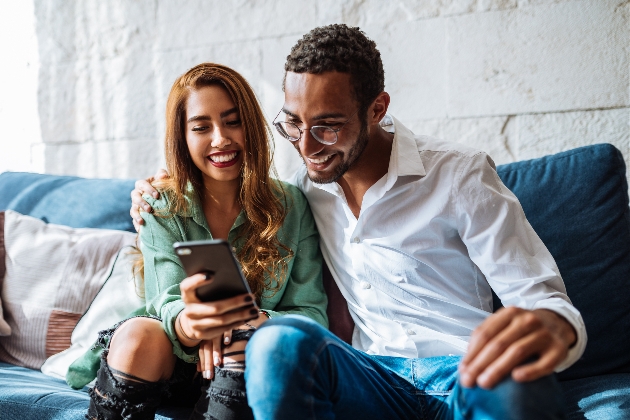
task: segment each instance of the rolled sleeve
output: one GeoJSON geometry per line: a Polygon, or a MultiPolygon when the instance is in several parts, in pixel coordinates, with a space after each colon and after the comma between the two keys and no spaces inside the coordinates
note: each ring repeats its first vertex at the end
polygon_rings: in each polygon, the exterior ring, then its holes
{"type": "MultiPolygon", "coordinates": [[[[173,353],[184,361],[192,363],[197,361],[197,349],[184,348],[177,339],[174,323],[177,316],[184,308],[179,285],[186,276],[185,272],[171,245],[175,242],[184,240],[183,229],[178,218],[171,216],[162,216],[151,213],[142,212],[141,214],[145,222],[140,231],[141,248],[144,259],[144,277],[146,308],[147,313],[159,317],[162,321],[163,327],[173,345],[173,353]]],[[[166,198],[156,200],[149,196],[144,196],[145,200],[158,212],[162,209],[167,208],[166,198]]]]}

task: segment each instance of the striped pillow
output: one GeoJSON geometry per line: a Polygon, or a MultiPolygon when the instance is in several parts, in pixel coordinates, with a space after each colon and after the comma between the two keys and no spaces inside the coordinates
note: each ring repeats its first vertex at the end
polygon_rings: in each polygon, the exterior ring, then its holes
{"type": "Polygon", "coordinates": [[[0,336],[0,361],[31,368],[39,369],[47,358],[70,347],[70,339],[73,329],[100,289],[111,271],[118,251],[125,246],[133,245],[136,236],[129,232],[113,230],[82,228],[77,229],[59,225],[47,224],[38,219],[7,210],[4,215],[5,274],[0,296],[4,310],[4,318],[12,330],[10,336],[0,336]]]}
{"type": "MultiPolygon", "coordinates": [[[[0,290],[2,290],[2,282],[4,278],[5,274],[5,255],[3,230],[5,217],[4,212],[0,212],[0,290]]],[[[11,329],[7,322],[4,320],[3,315],[2,301],[0,297],[0,336],[10,335],[11,329]]]]}

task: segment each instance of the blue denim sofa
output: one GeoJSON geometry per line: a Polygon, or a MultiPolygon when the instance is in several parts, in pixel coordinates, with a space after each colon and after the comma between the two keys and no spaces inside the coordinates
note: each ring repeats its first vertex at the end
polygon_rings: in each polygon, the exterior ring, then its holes
{"type": "MultiPolygon", "coordinates": [[[[565,281],[570,298],[583,315],[589,336],[589,341],[584,355],[575,365],[558,375],[563,390],[570,419],[630,419],[630,215],[624,162],[620,152],[611,145],[601,144],[576,149],[542,158],[499,166],[497,170],[504,182],[518,197],[531,224],[553,254],[565,281]]],[[[0,211],[9,209],[40,218],[48,222],[78,227],[110,228],[133,231],[129,213],[129,193],[133,187],[133,180],[103,180],[9,172],[0,174],[0,211]]],[[[0,362],[0,419],[82,419],[88,404],[86,389],[74,391],[61,381],[45,376],[40,372],[0,362]]],[[[325,280],[330,299],[329,314],[332,331],[349,341],[352,325],[344,301],[328,275],[325,280]]],[[[189,411],[167,407],[160,410],[158,418],[187,418],[189,411]]]]}

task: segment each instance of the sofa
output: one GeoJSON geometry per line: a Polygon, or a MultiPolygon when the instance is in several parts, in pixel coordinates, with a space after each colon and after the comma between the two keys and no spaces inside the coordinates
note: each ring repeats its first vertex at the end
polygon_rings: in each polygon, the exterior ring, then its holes
{"type": "MultiPolygon", "coordinates": [[[[554,256],[566,285],[569,296],[583,315],[589,338],[584,355],[575,365],[557,375],[563,390],[569,419],[630,419],[630,239],[630,214],[624,161],[620,151],[610,144],[599,144],[575,149],[549,156],[498,166],[497,172],[505,184],[518,197],[531,224],[554,256]]],[[[24,215],[37,219],[34,223],[50,224],[37,229],[64,225],[69,227],[63,232],[73,238],[85,228],[94,228],[85,235],[101,232],[133,232],[129,210],[133,180],[87,179],[76,177],[7,172],[0,174],[0,210],[15,219],[24,215]]],[[[0,419],[81,419],[88,406],[87,387],[81,390],[70,389],[61,378],[42,373],[38,364],[44,361],[44,366],[64,352],[23,362],[7,354],[12,335],[0,336],[0,419]]],[[[74,337],[90,313],[116,270],[107,265],[113,260],[123,258],[118,255],[98,260],[104,268],[98,273],[105,281],[80,294],[84,301],[77,304],[66,324],[66,335],[72,334],[72,342],[66,337],[55,347],[46,343],[49,353],[63,350],[65,346],[75,346],[74,337]]],[[[329,297],[328,314],[332,331],[349,343],[353,326],[344,301],[328,273],[325,269],[324,281],[329,297]]],[[[4,277],[0,303],[5,302],[5,319],[14,334],[20,335],[25,327],[16,324],[15,295],[12,291],[11,275],[0,263],[0,283],[4,277]]],[[[180,407],[161,407],[157,418],[186,419],[190,410],[180,407]]],[[[128,246],[133,233],[126,233],[112,247],[128,246]]],[[[56,328],[47,314],[47,343],[56,328]]],[[[54,293],[69,280],[63,276],[54,293]]],[[[53,246],[47,252],[51,255],[63,247],[53,246]]],[[[40,248],[36,243],[30,251],[26,243],[27,252],[34,253],[40,248]]],[[[17,264],[5,255],[6,266],[17,264]]],[[[108,298],[112,305],[119,300],[115,295],[108,298]]],[[[0,243],[0,249],[8,246],[6,237],[0,243]]],[[[121,286],[116,286],[113,293],[122,294],[121,286]]],[[[495,295],[495,310],[502,305],[495,295]]],[[[92,318],[104,318],[103,313],[92,318]]]]}

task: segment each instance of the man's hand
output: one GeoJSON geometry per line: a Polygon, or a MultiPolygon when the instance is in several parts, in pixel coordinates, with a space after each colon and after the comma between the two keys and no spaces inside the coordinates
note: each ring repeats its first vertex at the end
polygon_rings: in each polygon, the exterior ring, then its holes
{"type": "Polygon", "coordinates": [[[577,336],[571,324],[553,311],[542,309],[531,311],[513,307],[501,309],[486,319],[472,334],[467,353],[459,366],[460,382],[464,387],[471,387],[476,384],[485,389],[490,389],[510,373],[515,381],[522,382],[531,381],[552,373],[557,365],[564,360],[570,347],[575,343],[577,336]],[[526,364],[522,363],[533,357],[538,358],[526,364]]]}
{"type": "Polygon", "coordinates": [[[140,215],[140,209],[148,213],[152,211],[151,207],[142,197],[143,194],[151,194],[155,199],[159,198],[159,194],[157,190],[154,189],[151,183],[157,180],[163,179],[168,177],[168,173],[161,168],[156,175],[145,180],[138,180],[135,184],[135,188],[131,193],[132,205],[130,210],[130,214],[132,218],[135,229],[139,232],[140,226],[145,222],[140,215]]]}

